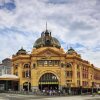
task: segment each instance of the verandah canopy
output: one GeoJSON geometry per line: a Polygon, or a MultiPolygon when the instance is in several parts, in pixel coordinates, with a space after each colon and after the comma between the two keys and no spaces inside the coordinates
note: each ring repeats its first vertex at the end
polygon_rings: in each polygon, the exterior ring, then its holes
{"type": "Polygon", "coordinates": [[[0,80],[19,80],[19,77],[15,75],[9,74],[2,74],[4,75],[0,76],[0,80]]]}

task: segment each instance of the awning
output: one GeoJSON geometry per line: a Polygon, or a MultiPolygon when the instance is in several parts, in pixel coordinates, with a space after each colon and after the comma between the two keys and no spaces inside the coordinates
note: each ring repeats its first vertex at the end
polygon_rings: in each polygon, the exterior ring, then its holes
{"type": "Polygon", "coordinates": [[[15,75],[11,74],[4,74],[0,76],[0,80],[19,80],[19,77],[15,75]]]}

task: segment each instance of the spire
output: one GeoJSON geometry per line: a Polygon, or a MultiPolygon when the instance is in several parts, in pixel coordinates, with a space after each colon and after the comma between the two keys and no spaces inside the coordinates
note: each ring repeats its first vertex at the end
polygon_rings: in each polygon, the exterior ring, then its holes
{"type": "Polygon", "coordinates": [[[21,46],[21,49],[23,49],[23,46],[21,46]]]}
{"type": "Polygon", "coordinates": [[[46,32],[47,30],[47,21],[46,23],[46,32]]]}
{"type": "Polygon", "coordinates": [[[46,24],[46,29],[44,33],[46,34],[44,35],[49,35],[50,33],[47,28],[47,21],[46,24]]]}

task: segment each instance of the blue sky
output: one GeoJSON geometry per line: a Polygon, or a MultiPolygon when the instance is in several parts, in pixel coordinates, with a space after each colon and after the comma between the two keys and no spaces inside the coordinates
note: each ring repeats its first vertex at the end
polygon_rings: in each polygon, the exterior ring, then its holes
{"type": "Polygon", "coordinates": [[[100,0],[0,0],[0,41],[1,45],[0,50],[0,61],[7,57],[11,57],[13,53],[14,54],[23,46],[27,51],[31,51],[34,43],[37,38],[41,36],[41,32],[45,30],[45,26],[46,20],[48,23],[48,30],[52,31],[52,36],[54,36],[59,39],[61,44],[65,51],[66,52],[68,47],[73,47],[80,55],[81,53],[82,58],[89,61],[95,65],[95,66],[100,67],[100,32],[100,4],[100,0]]]}

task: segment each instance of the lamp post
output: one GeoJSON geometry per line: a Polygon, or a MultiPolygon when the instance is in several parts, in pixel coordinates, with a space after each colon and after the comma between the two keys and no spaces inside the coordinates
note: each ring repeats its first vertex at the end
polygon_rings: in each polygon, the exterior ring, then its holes
{"type": "Polygon", "coordinates": [[[29,82],[30,76],[29,72],[30,74],[29,70],[28,68],[28,74],[27,79],[28,77],[28,94],[30,89],[29,86],[30,88],[29,82]]]}
{"type": "Polygon", "coordinates": [[[80,93],[82,96],[82,86],[80,86],[80,93]]]}
{"type": "Polygon", "coordinates": [[[28,94],[29,92],[29,79],[28,81],[28,94]]]}
{"type": "Polygon", "coordinates": [[[70,83],[68,84],[69,90],[69,96],[71,93],[71,84],[70,83]]]}
{"type": "Polygon", "coordinates": [[[92,82],[92,96],[94,92],[94,82],[92,82]]]}

